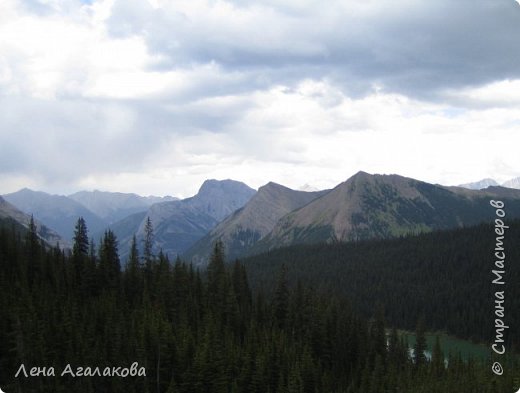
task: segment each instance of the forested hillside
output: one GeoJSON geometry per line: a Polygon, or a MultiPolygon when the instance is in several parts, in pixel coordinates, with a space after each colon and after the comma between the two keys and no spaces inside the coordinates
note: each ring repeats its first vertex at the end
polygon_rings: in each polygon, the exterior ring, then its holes
{"type": "Polygon", "coordinates": [[[221,245],[217,243],[204,276],[179,260],[172,264],[160,251],[155,257],[152,248],[152,229],[148,229],[142,258],[137,254],[135,241],[125,271],[121,271],[116,238],[112,232],[107,231],[98,249],[87,242],[85,222],[78,220],[73,251],[69,257],[58,249],[45,249],[33,229],[22,235],[7,227],[0,230],[0,386],[7,392],[208,392],[306,393],[319,392],[378,393],[383,392],[490,392],[512,392],[514,372],[520,370],[517,366],[507,365],[508,372],[501,377],[492,377],[488,365],[475,362],[464,363],[455,353],[451,355],[446,369],[440,349],[434,348],[431,362],[424,355],[423,327],[419,324],[415,355],[410,357],[405,343],[401,342],[394,329],[386,344],[384,315],[380,313],[369,320],[358,317],[351,304],[336,286],[325,293],[303,284],[290,286],[285,269],[277,269],[272,292],[252,291],[243,265],[238,262],[226,267],[221,245]],[[145,369],[146,376],[60,376],[68,364],[75,373],[82,366],[82,373],[95,373],[96,369],[130,368],[134,362],[145,369]],[[33,367],[55,368],[55,376],[14,376],[22,364],[29,370],[33,367]]]}
{"type": "MultiPolygon", "coordinates": [[[[427,329],[445,331],[456,336],[488,343],[494,335],[494,307],[496,286],[491,283],[497,277],[490,272],[495,268],[495,247],[496,235],[492,224],[483,224],[479,226],[448,231],[442,231],[390,240],[365,241],[328,245],[300,246],[281,249],[244,260],[251,281],[260,287],[272,288],[272,277],[283,265],[287,268],[290,281],[294,283],[300,279],[304,284],[335,295],[341,294],[350,299],[355,309],[370,318],[378,304],[384,308],[386,317],[393,326],[410,330],[414,328],[418,318],[424,317],[427,329]]],[[[509,221],[510,229],[506,230],[504,246],[506,257],[504,280],[506,318],[512,327],[509,333],[510,345],[520,348],[520,246],[520,220],[509,221]]]]}

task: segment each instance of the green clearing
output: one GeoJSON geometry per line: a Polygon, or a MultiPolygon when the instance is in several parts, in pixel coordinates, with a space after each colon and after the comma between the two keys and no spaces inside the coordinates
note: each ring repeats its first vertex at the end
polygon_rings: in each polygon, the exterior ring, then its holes
{"type": "MultiPolygon", "coordinates": [[[[436,337],[439,337],[441,347],[446,359],[450,353],[454,355],[460,353],[463,360],[474,359],[486,360],[490,358],[491,354],[490,348],[486,347],[484,344],[474,343],[470,341],[461,339],[442,333],[427,333],[425,334],[429,351],[427,352],[427,356],[431,356],[431,351],[435,343],[436,337]]],[[[415,333],[407,331],[398,331],[399,336],[406,340],[410,348],[414,347],[416,339],[415,333]]]]}

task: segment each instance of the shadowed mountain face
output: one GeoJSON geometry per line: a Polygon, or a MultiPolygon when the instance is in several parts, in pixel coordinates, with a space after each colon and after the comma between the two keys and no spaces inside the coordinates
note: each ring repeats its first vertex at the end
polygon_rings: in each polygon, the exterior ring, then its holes
{"type": "MultiPolygon", "coordinates": [[[[21,211],[13,205],[5,200],[4,198],[0,197],[0,227],[4,227],[9,228],[14,227],[16,231],[25,232],[29,227],[31,216],[21,211]]],[[[66,247],[70,246],[59,234],[44,225],[36,219],[34,221],[38,235],[50,246],[55,246],[58,242],[62,247],[66,247]]]]}
{"type": "Polygon", "coordinates": [[[221,221],[236,210],[242,207],[257,192],[244,184],[231,180],[206,180],[197,194],[190,198],[169,202],[157,203],[151,206],[143,216],[134,215],[111,226],[120,240],[120,249],[124,255],[128,249],[134,232],[139,243],[142,244],[145,223],[148,216],[151,220],[154,230],[154,248],[157,250],[161,249],[171,257],[181,254],[204,236],[221,221]],[[143,217],[138,223],[139,217],[143,217]]]}
{"type": "Polygon", "coordinates": [[[56,231],[65,239],[70,242],[73,237],[74,229],[76,223],[79,217],[83,217],[89,225],[89,229],[94,232],[102,229],[106,226],[106,222],[77,201],[65,196],[55,195],[51,195],[44,192],[34,191],[25,188],[14,193],[4,195],[4,199],[12,204],[22,211],[30,215],[32,214],[34,218],[40,221],[46,226],[56,231]]]}
{"type": "Polygon", "coordinates": [[[310,192],[296,191],[272,182],[260,188],[244,207],[238,210],[219,224],[208,234],[194,245],[185,253],[185,257],[191,260],[196,264],[205,264],[217,239],[223,241],[227,258],[234,258],[243,254],[253,247],[258,241],[271,231],[281,217],[294,210],[305,205],[325,193],[325,191],[317,192],[310,192]]]}
{"type": "Polygon", "coordinates": [[[490,187],[485,190],[472,190],[456,187],[446,187],[435,185],[396,175],[372,175],[360,172],[322,197],[295,211],[288,214],[278,221],[273,230],[256,245],[251,252],[256,252],[268,249],[296,244],[357,240],[373,238],[389,238],[414,233],[472,225],[494,219],[494,211],[489,205],[489,199],[498,198],[505,201],[510,217],[520,217],[520,191],[498,187],[490,187]]]}

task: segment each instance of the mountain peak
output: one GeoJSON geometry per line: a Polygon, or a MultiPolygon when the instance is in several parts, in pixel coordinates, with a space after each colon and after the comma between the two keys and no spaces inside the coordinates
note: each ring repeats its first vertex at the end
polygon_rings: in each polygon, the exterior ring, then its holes
{"type": "Polygon", "coordinates": [[[305,183],[305,184],[298,188],[298,191],[310,192],[314,192],[319,191],[319,189],[307,183],[305,183]]]}
{"type": "Polygon", "coordinates": [[[351,177],[354,177],[352,178],[360,177],[364,178],[373,176],[373,175],[367,172],[363,171],[359,171],[351,177]]]}
{"type": "Polygon", "coordinates": [[[50,194],[48,194],[42,191],[36,191],[26,187],[24,187],[18,191],[7,195],[13,195],[18,194],[16,195],[31,196],[35,195],[46,196],[50,196],[50,194]]]}
{"type": "Polygon", "coordinates": [[[261,191],[262,193],[266,192],[277,191],[293,191],[293,190],[287,187],[275,182],[270,181],[266,184],[260,187],[258,190],[259,194],[261,191]]]}
{"type": "Polygon", "coordinates": [[[344,182],[337,186],[346,185],[364,183],[372,180],[377,176],[381,176],[379,175],[374,175],[363,171],[359,171],[353,175],[344,182]]]}
{"type": "Polygon", "coordinates": [[[228,192],[250,192],[254,193],[254,190],[245,184],[241,182],[229,179],[221,180],[209,179],[204,181],[199,190],[197,194],[199,196],[211,194],[217,191],[228,192]]]}

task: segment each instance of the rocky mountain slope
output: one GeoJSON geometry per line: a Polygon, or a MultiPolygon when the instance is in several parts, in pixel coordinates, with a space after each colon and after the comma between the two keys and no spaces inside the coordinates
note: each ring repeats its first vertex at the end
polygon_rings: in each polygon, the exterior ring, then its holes
{"type": "Polygon", "coordinates": [[[124,255],[129,247],[134,232],[139,243],[142,244],[146,219],[150,217],[154,230],[154,248],[157,250],[161,249],[172,258],[184,252],[196,242],[204,236],[220,222],[229,215],[246,204],[256,191],[243,183],[231,180],[207,180],[202,185],[195,196],[182,200],[153,204],[143,216],[133,215],[111,226],[120,240],[120,249],[124,255]],[[143,218],[138,222],[139,217],[143,218]]]}
{"type": "Polygon", "coordinates": [[[275,183],[271,182],[260,188],[244,207],[238,210],[219,224],[208,234],[195,244],[185,253],[185,257],[197,264],[204,264],[211,252],[214,243],[218,240],[223,241],[227,258],[236,258],[251,249],[255,244],[272,230],[280,218],[294,210],[307,204],[327,192],[326,191],[310,192],[296,191],[275,183]]]}

